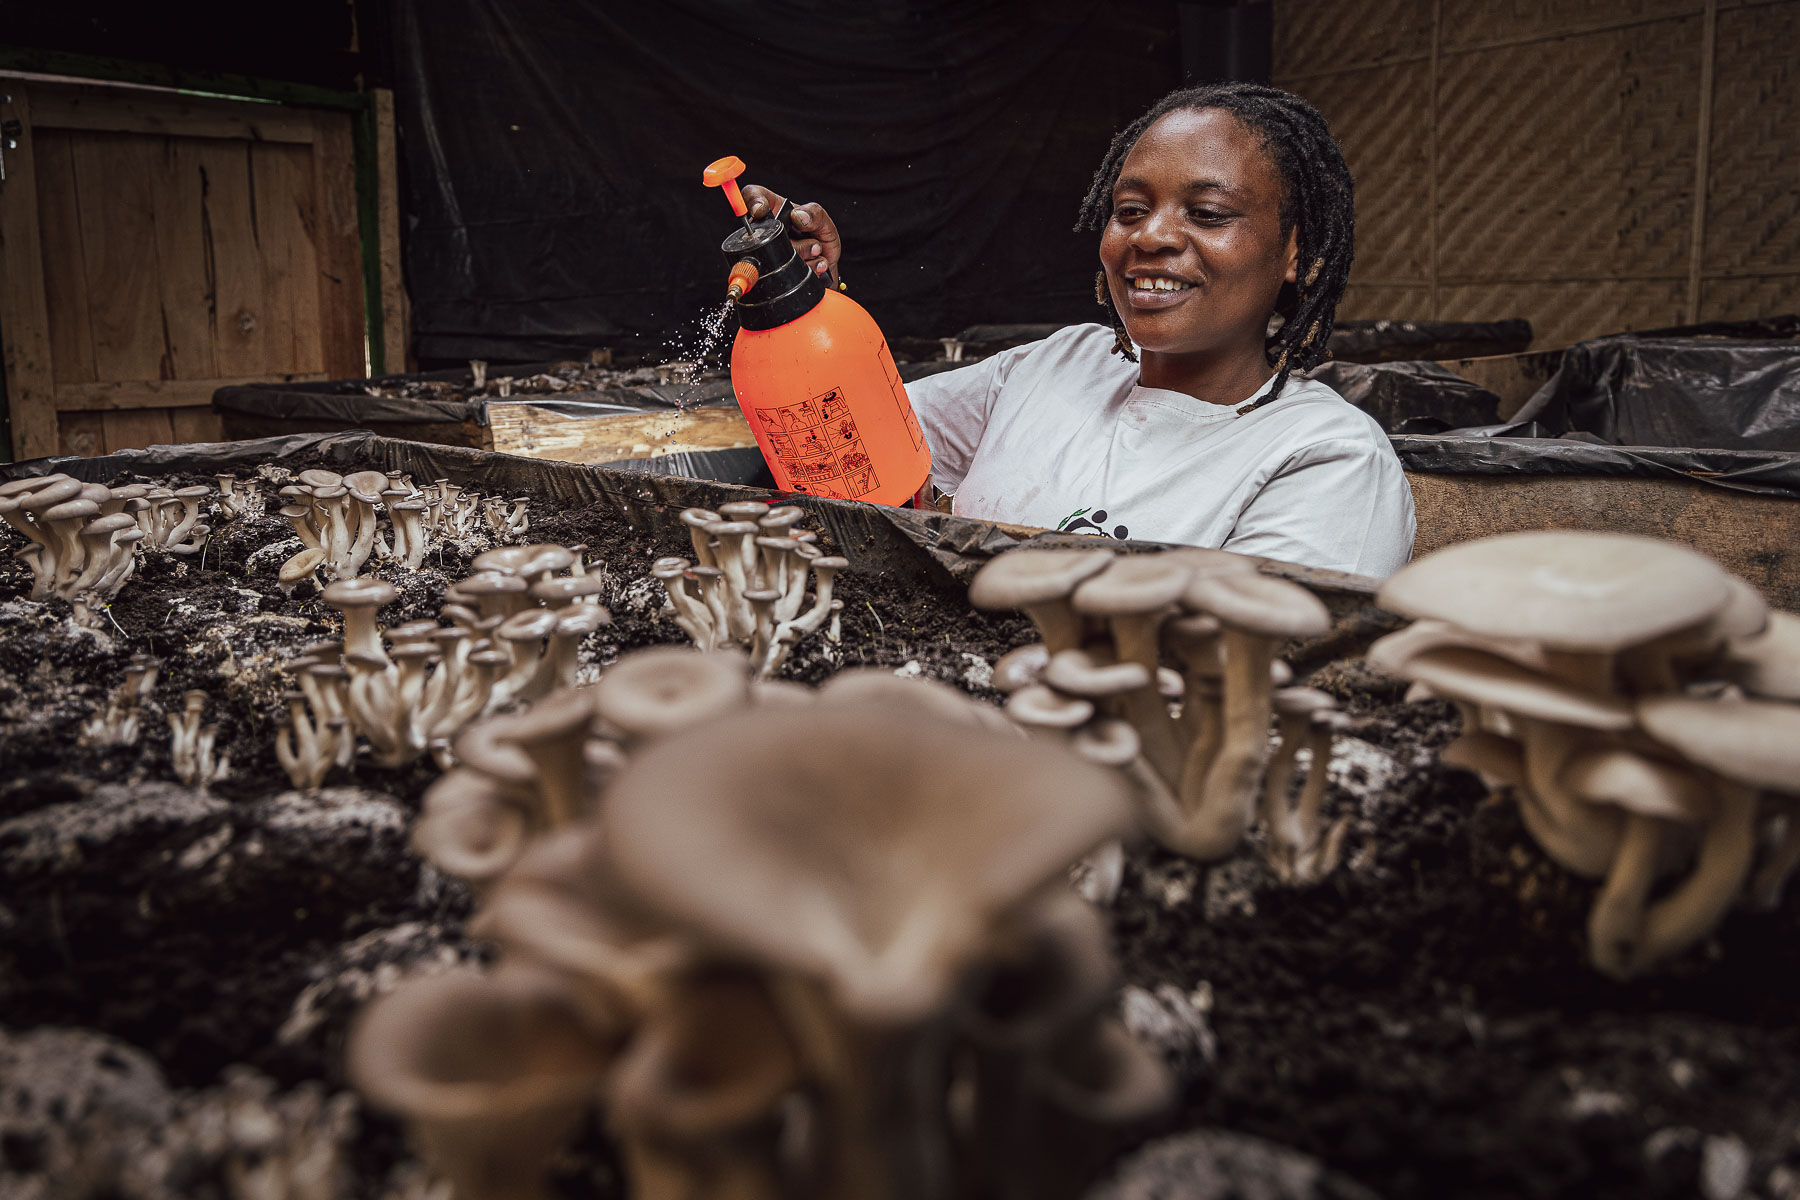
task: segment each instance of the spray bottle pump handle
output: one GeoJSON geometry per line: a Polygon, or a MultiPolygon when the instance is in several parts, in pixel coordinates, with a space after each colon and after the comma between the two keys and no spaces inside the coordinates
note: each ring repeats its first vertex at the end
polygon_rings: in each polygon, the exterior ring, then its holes
{"type": "Polygon", "coordinates": [[[703,172],[703,184],[709,187],[721,187],[736,216],[747,220],[748,207],[736,182],[736,178],[746,170],[744,162],[735,156],[728,156],[719,159],[708,165],[703,172]]]}

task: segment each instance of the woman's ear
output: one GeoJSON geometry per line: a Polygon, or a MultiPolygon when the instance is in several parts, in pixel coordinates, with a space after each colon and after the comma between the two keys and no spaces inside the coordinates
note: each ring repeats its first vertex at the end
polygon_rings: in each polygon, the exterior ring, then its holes
{"type": "Polygon", "coordinates": [[[1297,269],[1298,255],[1298,228],[1297,223],[1290,231],[1288,242],[1285,252],[1285,282],[1292,284],[1297,283],[1299,278],[1297,269]]]}

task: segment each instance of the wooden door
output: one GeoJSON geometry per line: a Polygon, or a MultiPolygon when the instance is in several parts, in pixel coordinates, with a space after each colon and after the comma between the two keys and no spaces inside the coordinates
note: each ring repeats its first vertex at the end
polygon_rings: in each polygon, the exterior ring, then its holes
{"type": "Polygon", "coordinates": [[[43,83],[0,76],[0,117],[16,123],[0,186],[0,328],[14,457],[102,453],[159,443],[218,440],[218,420],[208,407],[213,390],[233,382],[360,377],[365,373],[363,274],[357,215],[352,131],[349,114],[122,87],[43,83]]]}

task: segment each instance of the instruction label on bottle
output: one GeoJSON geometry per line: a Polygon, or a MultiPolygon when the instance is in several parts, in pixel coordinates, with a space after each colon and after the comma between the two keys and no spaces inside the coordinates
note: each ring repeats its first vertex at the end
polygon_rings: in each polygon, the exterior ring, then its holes
{"type": "MultiPolygon", "coordinates": [[[[756,414],[769,439],[770,446],[796,492],[840,499],[857,499],[877,489],[879,481],[841,388],[831,390],[808,400],[779,407],[757,407],[756,414]]],[[[916,444],[922,445],[922,434],[917,433],[916,420],[908,424],[916,444]]]]}

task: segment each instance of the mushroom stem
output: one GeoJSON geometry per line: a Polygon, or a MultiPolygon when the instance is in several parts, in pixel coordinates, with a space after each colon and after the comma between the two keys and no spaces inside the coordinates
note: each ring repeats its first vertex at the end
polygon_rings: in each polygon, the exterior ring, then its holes
{"type": "Polygon", "coordinates": [[[1645,917],[1636,968],[1641,969],[1684,950],[1713,929],[1737,897],[1751,865],[1755,848],[1756,791],[1744,785],[1719,778],[1716,783],[1717,812],[1705,831],[1693,872],[1678,888],[1649,907],[1645,917]]]}
{"type": "Polygon", "coordinates": [[[1272,697],[1271,663],[1275,646],[1272,639],[1226,626],[1222,632],[1224,679],[1221,748],[1210,764],[1197,764],[1191,754],[1182,774],[1181,801],[1187,823],[1173,849],[1200,859],[1221,859],[1235,848],[1250,823],[1258,779],[1267,749],[1267,729],[1272,697]]]}
{"type": "Polygon", "coordinates": [[[1645,904],[1654,881],[1662,839],[1663,821],[1659,818],[1636,813],[1627,813],[1623,832],[1609,872],[1590,913],[1588,925],[1590,959],[1597,969],[1620,980],[1634,974],[1640,964],[1639,948],[1646,921],[1645,904]]]}
{"type": "Polygon", "coordinates": [[[1581,748],[1582,736],[1575,731],[1554,723],[1520,717],[1515,719],[1518,738],[1524,746],[1525,791],[1537,802],[1535,813],[1521,801],[1522,816],[1542,847],[1565,868],[1588,878],[1602,878],[1608,874],[1623,826],[1618,808],[1586,803],[1570,793],[1561,780],[1562,771],[1572,756],[1581,748]]]}

